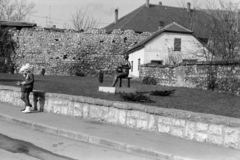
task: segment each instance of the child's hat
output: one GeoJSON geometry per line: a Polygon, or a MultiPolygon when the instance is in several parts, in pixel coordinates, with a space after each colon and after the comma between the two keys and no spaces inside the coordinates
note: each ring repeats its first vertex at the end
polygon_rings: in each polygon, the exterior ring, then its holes
{"type": "Polygon", "coordinates": [[[30,64],[28,63],[24,65],[20,68],[19,73],[21,73],[26,70],[30,70],[30,64]]]}

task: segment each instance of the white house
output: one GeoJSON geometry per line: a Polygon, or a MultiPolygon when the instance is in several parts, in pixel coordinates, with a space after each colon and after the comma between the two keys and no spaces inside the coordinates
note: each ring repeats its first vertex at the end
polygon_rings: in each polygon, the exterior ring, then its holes
{"type": "Polygon", "coordinates": [[[139,65],[151,63],[156,63],[165,65],[166,64],[174,64],[182,62],[184,60],[199,60],[203,61],[206,60],[209,53],[202,43],[194,36],[192,31],[174,22],[160,29],[148,38],[137,44],[127,51],[126,53],[129,54],[129,61],[131,62],[132,68],[130,72],[129,76],[137,78],[139,75],[139,65]]]}

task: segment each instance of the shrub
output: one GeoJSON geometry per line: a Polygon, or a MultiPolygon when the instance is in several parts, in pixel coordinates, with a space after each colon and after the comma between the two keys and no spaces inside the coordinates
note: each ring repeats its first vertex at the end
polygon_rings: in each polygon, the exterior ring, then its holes
{"type": "Polygon", "coordinates": [[[168,96],[174,93],[175,92],[175,88],[174,90],[170,90],[158,91],[159,90],[152,91],[151,90],[150,95],[159,96],[168,96]]]}
{"type": "Polygon", "coordinates": [[[40,75],[44,76],[46,71],[45,68],[42,68],[40,72],[40,75]]]}
{"type": "Polygon", "coordinates": [[[152,100],[150,100],[149,96],[144,95],[143,93],[138,92],[136,93],[119,93],[121,98],[126,101],[140,102],[144,103],[145,102],[152,102],[152,100]]]}
{"type": "Polygon", "coordinates": [[[155,78],[151,77],[144,77],[142,80],[142,84],[155,85],[157,84],[157,80],[155,78]]]}
{"type": "Polygon", "coordinates": [[[85,74],[81,72],[77,71],[76,73],[75,71],[75,76],[81,76],[81,77],[85,76],[85,74]]]}

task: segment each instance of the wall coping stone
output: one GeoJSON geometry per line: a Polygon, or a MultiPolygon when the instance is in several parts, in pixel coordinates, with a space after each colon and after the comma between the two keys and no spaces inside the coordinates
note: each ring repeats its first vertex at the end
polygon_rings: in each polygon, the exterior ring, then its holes
{"type": "Polygon", "coordinates": [[[167,68],[172,69],[183,66],[188,66],[203,65],[216,65],[214,66],[220,65],[225,66],[229,65],[233,65],[240,66],[240,62],[238,61],[198,61],[195,63],[191,63],[185,62],[174,65],[168,65],[152,64],[153,63],[146,64],[139,65],[142,67],[160,68],[167,68]]]}
{"type": "MultiPolygon", "coordinates": [[[[45,99],[52,98],[64,99],[76,102],[92,104],[101,106],[110,107],[127,110],[135,110],[145,112],[150,114],[174,118],[179,119],[194,121],[198,122],[224,125],[234,127],[240,127],[240,119],[218,115],[201,113],[197,113],[189,111],[182,110],[169,108],[163,108],[152,106],[134,103],[126,102],[114,101],[110,101],[102,99],[88,97],[71,95],[52,93],[45,93],[45,99]]],[[[0,90],[9,90],[21,92],[19,87],[7,86],[0,85],[0,90]]],[[[45,92],[39,90],[35,90],[36,92],[40,92],[44,93],[45,92]]]]}

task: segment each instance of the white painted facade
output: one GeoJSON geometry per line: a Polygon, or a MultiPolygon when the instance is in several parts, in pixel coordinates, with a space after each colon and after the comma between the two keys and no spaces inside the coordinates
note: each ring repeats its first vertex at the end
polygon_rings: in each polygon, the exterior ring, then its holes
{"type": "Polygon", "coordinates": [[[206,60],[205,56],[207,52],[207,49],[203,47],[203,46],[194,36],[190,34],[178,33],[167,32],[163,32],[158,36],[156,37],[146,44],[145,44],[144,48],[140,49],[129,54],[129,62],[130,60],[132,66],[132,70],[130,72],[130,76],[136,78],[140,77],[139,76],[138,63],[143,64],[151,63],[152,60],[162,61],[164,65],[165,64],[169,64],[170,63],[169,58],[169,56],[174,57],[173,60],[177,62],[177,63],[182,61],[184,59],[193,59],[202,60],[200,61],[206,60]],[[177,38],[181,39],[181,51],[174,51],[174,39],[177,38]]]}

